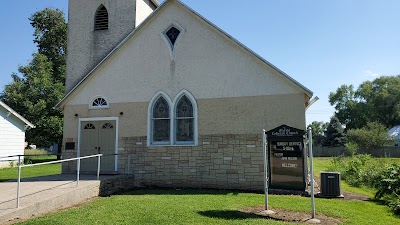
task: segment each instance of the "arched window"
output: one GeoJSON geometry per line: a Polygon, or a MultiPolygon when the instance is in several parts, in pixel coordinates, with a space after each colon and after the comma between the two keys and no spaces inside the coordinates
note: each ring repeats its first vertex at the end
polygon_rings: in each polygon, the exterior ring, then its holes
{"type": "Polygon", "coordinates": [[[179,100],[176,106],[175,125],[175,139],[176,143],[193,143],[194,141],[194,119],[193,106],[191,102],[187,96],[183,95],[179,100]]]}
{"type": "Polygon", "coordinates": [[[89,106],[90,109],[109,108],[109,105],[106,99],[102,97],[98,96],[94,98],[93,98],[89,106]]]}
{"type": "Polygon", "coordinates": [[[109,21],[108,12],[105,6],[103,5],[101,5],[97,10],[95,14],[95,19],[94,28],[95,32],[97,30],[106,30],[108,29],[109,21]]]}
{"type": "Polygon", "coordinates": [[[198,144],[197,105],[195,98],[187,90],[183,90],[178,93],[173,101],[171,101],[168,95],[161,91],[154,95],[149,104],[148,111],[148,145],[184,145],[194,146],[198,144]]]}
{"type": "Polygon", "coordinates": [[[96,129],[94,125],[90,123],[88,124],[86,124],[84,128],[86,130],[91,130],[96,129]]]}
{"type": "Polygon", "coordinates": [[[170,142],[170,108],[168,104],[168,103],[164,97],[160,96],[155,102],[153,106],[152,115],[152,143],[155,144],[169,144],[170,142]]]}
{"type": "Polygon", "coordinates": [[[109,123],[105,123],[102,128],[103,129],[112,129],[115,127],[113,125],[109,123]]]}

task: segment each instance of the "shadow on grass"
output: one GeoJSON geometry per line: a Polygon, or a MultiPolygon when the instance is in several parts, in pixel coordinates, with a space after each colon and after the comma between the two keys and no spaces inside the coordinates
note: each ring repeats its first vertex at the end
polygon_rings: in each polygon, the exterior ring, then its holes
{"type": "Polygon", "coordinates": [[[372,202],[378,205],[386,205],[386,201],[385,201],[381,199],[373,198],[371,198],[366,201],[372,202]]]}
{"type": "Polygon", "coordinates": [[[126,192],[119,193],[113,194],[116,195],[232,195],[234,196],[239,194],[240,193],[246,193],[244,192],[224,190],[208,189],[173,189],[154,187],[154,189],[152,188],[144,188],[131,190],[126,192]]]}
{"type": "Polygon", "coordinates": [[[199,215],[211,218],[214,218],[228,220],[238,220],[253,219],[257,219],[264,218],[264,217],[253,214],[242,212],[234,210],[208,210],[206,211],[201,211],[197,212],[199,215]]]}

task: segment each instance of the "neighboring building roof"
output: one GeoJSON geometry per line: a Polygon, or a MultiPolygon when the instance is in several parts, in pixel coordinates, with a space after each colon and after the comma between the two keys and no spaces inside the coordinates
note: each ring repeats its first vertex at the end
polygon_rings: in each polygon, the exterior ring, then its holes
{"type": "Polygon", "coordinates": [[[399,125],[397,126],[396,126],[392,128],[387,132],[389,136],[395,137],[396,139],[400,140],[400,125],[399,125]]]}
{"type": "MultiPolygon", "coordinates": [[[[217,26],[205,18],[185,4],[178,0],[174,0],[175,1],[195,15],[210,25],[225,36],[253,55],[260,60],[268,65],[274,69],[291,82],[302,89],[309,98],[313,97],[313,92],[304,86],[284,72],[250,49],[227,33],[217,26]]],[[[120,44],[119,44],[99,63],[85,76],[67,93],[55,107],[57,108],[61,107],[65,101],[84,81],[100,66],[109,58],[123,45],[133,36],[140,30],[160,12],[162,8],[166,6],[168,2],[173,1],[173,0],[165,0],[160,6],[141,23],[138,27],[128,34],[126,38],[122,40],[120,44]]]]}
{"type": "Polygon", "coordinates": [[[16,117],[21,121],[25,123],[28,126],[32,128],[35,128],[35,126],[19,114],[10,107],[4,103],[5,102],[0,101],[0,106],[7,110],[8,112],[12,114],[16,117]]]}

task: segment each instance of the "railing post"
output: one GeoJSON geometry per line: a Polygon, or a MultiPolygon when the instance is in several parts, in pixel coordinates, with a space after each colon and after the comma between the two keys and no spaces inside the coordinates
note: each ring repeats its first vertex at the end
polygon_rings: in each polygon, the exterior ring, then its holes
{"type": "Polygon", "coordinates": [[[20,188],[21,172],[21,157],[22,156],[18,155],[18,177],[17,192],[17,208],[19,208],[20,204],[19,200],[20,198],[20,188]]]}
{"type": "Polygon", "coordinates": [[[130,169],[131,156],[129,153],[128,158],[128,175],[130,175],[131,174],[130,169]]]}
{"type": "Polygon", "coordinates": [[[79,158],[78,157],[77,170],[77,186],[79,186],[79,182],[80,170],[80,163],[81,159],[79,158]]]}
{"type": "Polygon", "coordinates": [[[101,164],[100,163],[101,155],[98,155],[98,163],[97,176],[97,180],[99,180],[100,172],[100,166],[101,164]]]}

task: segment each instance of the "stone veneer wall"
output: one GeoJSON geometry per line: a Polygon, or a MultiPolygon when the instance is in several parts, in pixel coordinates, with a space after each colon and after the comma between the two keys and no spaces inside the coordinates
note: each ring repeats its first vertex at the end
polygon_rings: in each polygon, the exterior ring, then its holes
{"type": "MultiPolygon", "coordinates": [[[[237,189],[263,191],[263,158],[262,135],[253,134],[249,135],[231,135],[211,135],[199,136],[199,142],[198,146],[161,146],[147,147],[147,137],[130,137],[120,138],[119,143],[118,172],[124,174],[128,174],[128,155],[130,155],[130,173],[134,176],[135,186],[154,186],[170,188],[173,187],[212,188],[223,189],[237,189]]],[[[63,173],[70,173],[76,171],[76,162],[68,162],[63,164],[63,173]]],[[[76,156],[76,151],[68,150],[64,152],[64,158],[71,158],[76,156]]]]}
{"type": "MultiPolygon", "coordinates": [[[[263,190],[263,159],[262,134],[258,135],[214,135],[200,136],[198,146],[186,146],[146,147],[148,137],[123,138],[124,147],[119,150],[119,153],[132,154],[130,169],[134,176],[136,182],[143,186],[178,187],[210,188],[227,189],[263,190]]],[[[126,169],[127,161],[127,157],[121,157],[119,161],[119,171],[126,169]]]]}

